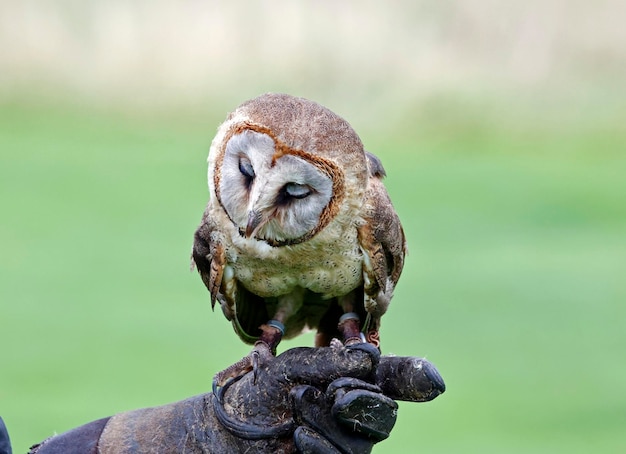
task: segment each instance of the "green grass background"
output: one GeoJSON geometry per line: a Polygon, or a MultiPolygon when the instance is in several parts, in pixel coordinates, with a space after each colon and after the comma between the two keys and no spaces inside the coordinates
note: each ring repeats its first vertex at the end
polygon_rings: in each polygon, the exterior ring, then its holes
{"type": "MultiPolygon", "coordinates": [[[[360,131],[367,148],[381,156],[388,173],[386,184],[405,227],[410,251],[395,298],[382,323],[383,352],[426,357],[437,365],[449,388],[444,395],[426,405],[401,403],[398,423],[390,438],[376,448],[376,452],[483,453],[626,452],[626,364],[624,353],[626,345],[626,153],[625,112],[608,99],[594,105],[564,105],[556,114],[543,106],[469,100],[434,99],[402,117],[398,125],[360,131]]],[[[196,274],[189,271],[191,239],[207,198],[205,160],[211,138],[225,112],[207,111],[165,116],[134,115],[85,107],[9,102],[0,106],[0,190],[1,196],[0,259],[0,413],[8,425],[16,454],[48,436],[116,412],[167,403],[210,390],[211,375],[248,352],[219,311],[211,313],[208,295],[196,274]]],[[[281,349],[313,343],[311,335],[281,344],[281,349]]]]}

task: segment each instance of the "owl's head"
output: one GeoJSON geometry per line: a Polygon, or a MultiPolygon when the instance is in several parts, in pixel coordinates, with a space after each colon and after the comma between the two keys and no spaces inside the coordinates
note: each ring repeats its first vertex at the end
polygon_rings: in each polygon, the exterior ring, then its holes
{"type": "Polygon", "coordinates": [[[273,246],[293,245],[310,239],[338,217],[347,216],[361,203],[367,181],[366,160],[361,141],[346,121],[317,103],[288,95],[266,94],[245,103],[233,112],[221,126],[213,142],[209,156],[209,185],[213,200],[220,205],[242,236],[265,242],[273,246]]]}

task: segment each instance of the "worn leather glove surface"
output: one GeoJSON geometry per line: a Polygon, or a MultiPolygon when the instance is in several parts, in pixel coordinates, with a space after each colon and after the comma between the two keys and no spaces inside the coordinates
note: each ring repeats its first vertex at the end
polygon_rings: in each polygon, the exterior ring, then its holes
{"type": "Polygon", "coordinates": [[[48,439],[32,448],[31,453],[43,454],[176,453],[270,452],[277,453],[369,453],[374,444],[387,438],[396,421],[398,404],[393,400],[430,401],[445,390],[443,381],[432,364],[415,357],[380,357],[378,351],[367,343],[346,348],[294,348],[262,363],[255,373],[249,373],[208,393],[159,407],[131,411],[93,422],[48,439]]]}
{"type": "Polygon", "coordinates": [[[0,416],[0,454],[12,454],[11,444],[8,433],[6,427],[2,418],[0,416]]]}

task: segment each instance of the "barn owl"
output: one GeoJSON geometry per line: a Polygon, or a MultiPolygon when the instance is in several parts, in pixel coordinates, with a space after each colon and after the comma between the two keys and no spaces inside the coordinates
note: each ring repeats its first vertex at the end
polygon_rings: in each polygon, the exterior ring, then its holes
{"type": "Polygon", "coordinates": [[[345,345],[365,341],[379,346],[378,333],[381,316],[386,312],[402,270],[406,248],[404,232],[382,181],[385,172],[379,159],[365,150],[359,137],[344,119],[317,103],[285,94],[265,94],[244,103],[231,113],[219,128],[211,146],[208,159],[208,180],[210,199],[194,237],[192,260],[209,292],[212,306],[218,301],[224,314],[244,342],[255,345],[251,354],[235,365],[217,375],[218,383],[246,373],[274,352],[281,339],[294,337],[306,329],[316,329],[315,346],[328,346],[332,339],[342,339],[345,345]]]}

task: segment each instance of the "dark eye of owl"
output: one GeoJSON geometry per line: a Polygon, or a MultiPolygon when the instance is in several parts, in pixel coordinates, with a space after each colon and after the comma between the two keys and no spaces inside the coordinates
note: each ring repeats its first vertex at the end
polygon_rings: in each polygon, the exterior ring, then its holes
{"type": "Polygon", "coordinates": [[[248,159],[242,158],[239,161],[239,169],[241,173],[241,174],[245,176],[248,183],[251,183],[255,176],[255,173],[253,168],[252,165],[248,159]]]}
{"type": "Polygon", "coordinates": [[[304,184],[300,184],[291,182],[284,185],[279,192],[276,198],[275,204],[280,205],[286,205],[295,199],[303,199],[309,196],[313,192],[310,186],[304,184]]]}
{"type": "Polygon", "coordinates": [[[297,199],[301,199],[305,198],[311,194],[311,188],[306,185],[295,183],[289,183],[284,186],[284,192],[286,196],[297,199]]]}

